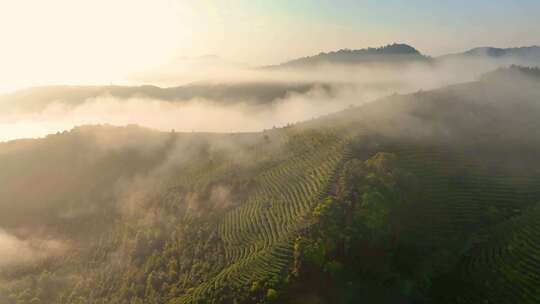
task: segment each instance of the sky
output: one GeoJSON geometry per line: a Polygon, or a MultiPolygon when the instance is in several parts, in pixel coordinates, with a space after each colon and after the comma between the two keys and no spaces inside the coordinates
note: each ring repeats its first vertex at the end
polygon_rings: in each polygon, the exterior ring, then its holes
{"type": "Polygon", "coordinates": [[[294,58],[344,48],[351,49],[380,46],[396,42],[408,43],[430,56],[458,52],[478,46],[508,47],[540,44],[540,28],[537,21],[540,4],[538,0],[457,0],[449,1],[405,0],[271,0],[196,0],[191,1],[171,0],[0,0],[0,92],[28,86],[55,84],[101,84],[116,83],[131,74],[161,65],[177,58],[214,54],[232,61],[256,65],[274,64],[294,58]]]}

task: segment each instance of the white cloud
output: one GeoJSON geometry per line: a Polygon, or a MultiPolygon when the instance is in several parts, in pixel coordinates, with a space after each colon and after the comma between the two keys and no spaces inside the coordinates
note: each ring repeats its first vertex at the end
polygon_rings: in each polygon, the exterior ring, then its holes
{"type": "Polygon", "coordinates": [[[26,264],[31,263],[50,256],[59,254],[65,250],[66,246],[61,242],[56,240],[40,239],[30,239],[24,240],[19,238],[0,229],[0,267],[26,264]]]}

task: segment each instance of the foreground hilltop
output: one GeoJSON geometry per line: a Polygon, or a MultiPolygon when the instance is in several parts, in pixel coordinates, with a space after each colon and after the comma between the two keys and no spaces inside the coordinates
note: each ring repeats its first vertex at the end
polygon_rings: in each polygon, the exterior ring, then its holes
{"type": "Polygon", "coordinates": [[[84,127],[38,140],[26,140],[0,144],[0,218],[2,237],[25,248],[26,257],[12,257],[0,270],[0,300],[9,303],[472,303],[538,303],[540,286],[537,272],[540,183],[540,105],[540,86],[534,70],[517,67],[501,70],[477,82],[408,95],[397,95],[338,113],[285,128],[256,133],[234,134],[161,133],[136,127],[118,128],[103,126],[84,127]]]}

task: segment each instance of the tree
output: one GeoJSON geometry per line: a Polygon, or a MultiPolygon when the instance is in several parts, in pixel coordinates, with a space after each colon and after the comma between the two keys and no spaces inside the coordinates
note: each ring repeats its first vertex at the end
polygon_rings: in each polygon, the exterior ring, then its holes
{"type": "Polygon", "coordinates": [[[275,302],[278,297],[278,293],[275,289],[269,288],[267,291],[266,296],[266,300],[270,303],[271,303],[275,302]]]}

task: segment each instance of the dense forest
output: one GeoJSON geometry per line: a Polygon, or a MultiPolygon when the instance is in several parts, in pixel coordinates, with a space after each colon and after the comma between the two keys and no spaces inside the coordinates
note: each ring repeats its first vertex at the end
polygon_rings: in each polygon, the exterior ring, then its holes
{"type": "Polygon", "coordinates": [[[396,95],[303,123],[252,133],[217,134],[203,133],[159,132],[138,127],[86,126],[38,139],[11,141],[0,145],[0,245],[19,249],[0,264],[0,304],[73,303],[393,303],[537,303],[540,299],[539,255],[540,221],[540,85],[539,70],[514,66],[485,75],[479,81],[405,95],[396,95]]]}

